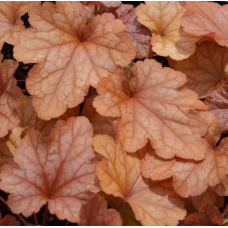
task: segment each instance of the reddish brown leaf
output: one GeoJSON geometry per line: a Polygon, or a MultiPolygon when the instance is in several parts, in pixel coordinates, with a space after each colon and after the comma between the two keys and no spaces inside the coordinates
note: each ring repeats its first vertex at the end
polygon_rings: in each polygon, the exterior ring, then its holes
{"type": "Polygon", "coordinates": [[[38,63],[29,71],[29,77],[26,82],[27,89],[33,97],[33,105],[40,118],[47,120],[61,115],[65,112],[67,108],[73,108],[83,101],[84,97],[88,91],[89,85],[96,87],[101,78],[106,77],[111,73],[123,75],[123,69],[119,66],[124,66],[130,63],[135,56],[135,49],[130,37],[124,32],[125,26],[121,20],[115,20],[114,15],[109,13],[105,13],[96,17],[86,25],[87,19],[86,11],[84,11],[83,6],[75,2],[56,2],[56,4],[47,2],[32,9],[29,14],[29,20],[32,27],[21,33],[18,44],[14,47],[14,57],[18,60],[27,63],[33,62],[38,63]]]}
{"type": "Polygon", "coordinates": [[[13,77],[14,74],[17,68],[19,63],[11,60],[6,60],[2,63],[0,63],[0,127],[1,125],[0,132],[0,137],[4,137],[8,132],[10,130],[17,126],[19,122],[19,118],[15,108],[20,105],[22,99],[22,95],[21,91],[16,85],[16,81],[13,77]]]}
{"type": "Polygon", "coordinates": [[[125,32],[131,37],[134,45],[135,45],[136,49],[136,58],[138,59],[142,59],[150,57],[152,57],[151,46],[150,47],[151,41],[151,33],[149,29],[142,25],[137,21],[137,16],[136,16],[134,7],[132,5],[124,4],[114,11],[114,16],[115,14],[116,18],[121,19],[126,26],[125,32]]]}
{"type": "MultiPolygon", "coordinates": [[[[8,136],[4,136],[6,137],[0,138],[0,170],[2,166],[7,163],[13,160],[13,154],[12,154],[10,149],[11,149],[8,140],[8,136]]],[[[14,150],[14,149],[12,150],[13,152],[14,150]]]]}
{"type": "Polygon", "coordinates": [[[16,217],[9,214],[4,217],[5,218],[0,219],[0,226],[19,226],[21,225],[20,221],[17,220],[16,217]]]}
{"type": "MultiPolygon", "coordinates": [[[[171,190],[161,187],[160,188],[160,193],[158,194],[151,190],[148,182],[143,179],[140,173],[140,168],[141,162],[136,156],[128,155],[123,149],[120,143],[116,143],[110,136],[104,135],[96,135],[93,144],[96,152],[97,152],[105,157],[98,165],[97,170],[97,176],[100,181],[101,188],[106,194],[111,194],[116,197],[120,197],[123,199],[122,204],[127,201],[132,208],[133,212],[135,213],[136,219],[140,220],[143,225],[177,225],[178,221],[185,217],[185,212],[183,202],[175,197],[169,195],[171,190]]],[[[119,204],[118,210],[121,206],[119,204]]]]}
{"type": "Polygon", "coordinates": [[[67,121],[58,121],[51,133],[47,142],[40,133],[32,129],[27,134],[22,140],[21,146],[16,149],[14,159],[15,162],[8,163],[2,168],[0,185],[1,189],[9,193],[8,203],[13,213],[21,213],[27,217],[39,211],[41,207],[47,203],[51,214],[56,214],[59,219],[66,219],[72,222],[79,222],[79,214],[81,206],[87,202],[89,194],[87,194],[94,182],[95,176],[95,168],[96,164],[91,162],[94,156],[92,148],[92,127],[88,120],[84,117],[72,118],[67,121]]]}
{"type": "Polygon", "coordinates": [[[143,148],[149,139],[157,154],[162,157],[168,159],[177,156],[189,159],[201,160],[205,157],[206,147],[206,142],[200,137],[205,135],[207,127],[203,120],[194,109],[208,109],[200,100],[199,102],[197,94],[186,88],[180,88],[186,81],[186,76],[180,72],[177,72],[169,68],[162,68],[161,64],[153,60],[146,60],[143,62],[137,62],[133,68],[133,75],[129,82],[122,77],[112,75],[104,79],[99,83],[97,91],[100,95],[95,98],[93,105],[101,115],[115,117],[121,117],[118,122],[119,130],[119,137],[124,146],[125,150],[129,152],[134,152],[138,149],[143,148]]]}
{"type": "Polygon", "coordinates": [[[170,66],[176,70],[183,72],[187,77],[187,81],[186,85],[191,89],[197,93],[202,98],[206,97],[210,94],[216,89],[220,87],[225,83],[224,81],[225,69],[228,62],[228,49],[220,46],[214,42],[206,41],[199,44],[198,43],[195,53],[187,59],[180,61],[176,61],[170,60],[169,62],[170,66]]]}
{"type": "Polygon", "coordinates": [[[228,130],[228,85],[222,86],[224,87],[219,88],[215,91],[205,100],[205,104],[209,107],[209,110],[213,113],[219,118],[222,129],[222,132],[227,132],[228,130]]]}
{"type": "Polygon", "coordinates": [[[183,27],[184,31],[190,34],[198,36],[210,35],[219,45],[228,47],[228,14],[227,16],[228,9],[228,5],[220,6],[219,4],[211,2],[196,2],[186,2],[185,9],[186,7],[187,11],[181,19],[181,24],[183,27]]]}
{"type": "Polygon", "coordinates": [[[119,213],[114,209],[107,209],[107,204],[106,200],[97,194],[95,194],[90,198],[86,204],[82,206],[80,214],[80,221],[78,225],[81,226],[120,226],[122,225],[122,221],[119,213]]]}
{"type": "Polygon", "coordinates": [[[222,215],[218,209],[218,208],[214,206],[209,204],[205,204],[205,205],[201,207],[198,211],[198,212],[188,215],[184,220],[180,222],[180,225],[185,226],[215,226],[215,225],[219,226],[223,225],[223,220],[222,215]]]}
{"type": "Polygon", "coordinates": [[[153,51],[162,56],[169,56],[173,59],[180,60],[187,58],[194,53],[195,49],[195,44],[200,38],[188,34],[183,31],[180,25],[180,20],[186,10],[183,6],[184,2],[171,1],[171,2],[162,1],[158,2],[149,2],[149,1],[139,5],[136,10],[136,14],[139,22],[149,28],[153,33],[151,42],[153,51]]]}

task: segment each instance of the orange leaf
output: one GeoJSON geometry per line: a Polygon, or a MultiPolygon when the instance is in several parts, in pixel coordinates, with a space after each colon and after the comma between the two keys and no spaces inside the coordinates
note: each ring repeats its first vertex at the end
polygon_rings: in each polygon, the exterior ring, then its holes
{"type": "Polygon", "coordinates": [[[9,214],[4,217],[5,218],[0,219],[0,226],[19,226],[21,225],[20,221],[16,220],[16,217],[9,214]]]}
{"type": "Polygon", "coordinates": [[[211,2],[186,2],[185,9],[186,7],[187,11],[181,19],[181,24],[183,27],[184,31],[190,34],[198,36],[210,35],[210,37],[213,32],[213,37],[218,44],[222,46],[228,46],[228,18],[227,14],[228,10],[228,5],[220,6],[219,4],[211,2]]]}
{"type": "Polygon", "coordinates": [[[143,225],[177,225],[178,221],[179,220],[184,218],[185,214],[184,206],[181,200],[169,195],[170,191],[165,188],[160,187],[160,194],[155,193],[150,188],[148,181],[144,181],[140,173],[140,168],[141,162],[136,156],[128,155],[123,149],[120,143],[115,143],[114,139],[107,135],[95,135],[93,144],[96,152],[104,156],[104,159],[98,164],[97,171],[97,176],[100,181],[101,189],[106,193],[114,196],[123,198],[122,202],[117,209],[118,210],[124,202],[129,203],[137,219],[140,220],[143,225]]]}
{"type": "Polygon", "coordinates": [[[206,142],[200,137],[205,135],[206,131],[206,124],[194,109],[208,109],[200,100],[199,102],[197,94],[186,88],[180,88],[186,81],[186,76],[180,72],[175,71],[169,68],[162,68],[161,64],[153,60],[146,60],[143,62],[137,62],[133,68],[133,75],[129,82],[122,77],[112,75],[104,79],[99,83],[97,91],[100,95],[95,98],[93,105],[101,115],[116,117],[121,117],[118,122],[119,130],[119,137],[124,146],[124,149],[129,152],[134,152],[142,147],[147,143],[147,139],[150,140],[158,155],[167,159],[177,156],[189,159],[201,160],[205,157],[206,147],[206,142]]]}
{"type": "Polygon", "coordinates": [[[180,25],[180,20],[186,10],[183,5],[185,3],[175,1],[169,2],[163,1],[161,2],[144,2],[147,4],[140,4],[136,9],[136,13],[139,22],[149,28],[153,32],[151,42],[153,51],[162,56],[169,56],[173,59],[178,60],[186,59],[195,52],[195,44],[200,38],[188,34],[184,32],[180,25]]]}
{"type": "Polygon", "coordinates": [[[79,222],[79,214],[81,206],[87,202],[89,196],[87,193],[92,186],[95,178],[95,168],[96,164],[90,162],[94,157],[94,153],[92,149],[92,127],[88,120],[84,117],[72,118],[67,121],[58,121],[51,133],[47,142],[40,133],[32,129],[27,134],[22,140],[21,146],[17,148],[15,152],[14,161],[3,166],[1,173],[1,179],[0,186],[2,190],[10,193],[7,202],[13,213],[21,213],[27,217],[39,211],[41,207],[48,202],[50,214],[56,214],[59,219],[66,219],[72,222],[79,222]]]}
{"type": "Polygon", "coordinates": [[[63,114],[67,108],[73,108],[82,102],[88,91],[89,85],[96,87],[102,77],[106,77],[111,73],[123,74],[123,69],[119,66],[124,66],[130,63],[135,56],[135,49],[129,36],[123,32],[125,26],[120,19],[116,21],[113,14],[105,13],[96,17],[86,25],[87,17],[82,5],[75,2],[56,2],[56,4],[46,2],[42,6],[38,6],[32,9],[29,14],[29,21],[33,27],[21,33],[18,44],[14,47],[14,57],[18,60],[27,63],[33,62],[38,63],[29,71],[29,77],[26,81],[27,88],[30,94],[34,95],[33,100],[34,107],[37,112],[39,117],[46,120],[57,117],[63,114]]]}
{"type": "Polygon", "coordinates": [[[13,45],[17,44],[19,33],[25,29],[25,28],[21,19],[21,15],[22,16],[26,13],[33,7],[36,5],[40,4],[40,2],[34,2],[26,1],[28,2],[22,1],[10,1],[4,2],[6,1],[1,1],[0,4],[0,51],[5,41],[6,42],[13,45]]]}
{"type": "Polygon", "coordinates": [[[223,220],[222,215],[218,209],[218,208],[214,206],[209,204],[204,204],[198,211],[198,212],[188,215],[184,220],[180,222],[180,225],[185,226],[195,226],[193,225],[200,226],[213,226],[217,225],[219,226],[223,225],[223,220]]]}
{"type": "Polygon", "coordinates": [[[4,137],[8,132],[10,130],[17,126],[19,122],[19,118],[17,113],[15,109],[18,105],[20,105],[22,99],[22,95],[21,91],[16,85],[16,81],[13,77],[14,74],[17,68],[19,63],[11,60],[6,60],[2,63],[0,63],[0,127],[1,125],[0,132],[0,137],[4,137]]]}
{"type": "Polygon", "coordinates": [[[198,43],[195,53],[187,59],[182,61],[176,61],[170,60],[169,62],[170,66],[176,70],[184,73],[187,77],[187,81],[186,85],[191,89],[197,93],[202,98],[206,97],[216,89],[220,87],[225,83],[224,81],[225,69],[228,62],[228,49],[220,46],[214,42],[206,41],[199,44],[198,43]]]}
{"type": "Polygon", "coordinates": [[[136,48],[136,58],[138,59],[142,59],[152,57],[152,53],[150,43],[151,45],[151,33],[149,29],[142,25],[137,21],[137,16],[136,16],[134,7],[131,5],[126,4],[122,4],[119,8],[114,11],[114,16],[115,14],[116,18],[121,19],[126,26],[125,32],[132,38],[133,43],[136,48]]]}
{"type": "Polygon", "coordinates": [[[122,221],[119,213],[114,209],[107,209],[107,203],[105,199],[97,194],[91,197],[86,204],[82,206],[80,214],[80,221],[78,225],[81,226],[120,226],[122,225],[122,221]]]}

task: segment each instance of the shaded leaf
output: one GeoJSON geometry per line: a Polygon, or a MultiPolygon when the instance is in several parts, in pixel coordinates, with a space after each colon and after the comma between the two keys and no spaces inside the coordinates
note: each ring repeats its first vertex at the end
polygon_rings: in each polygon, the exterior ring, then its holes
{"type": "Polygon", "coordinates": [[[0,219],[0,226],[19,226],[21,225],[20,221],[17,220],[15,216],[9,214],[4,217],[5,218],[0,219]]]}
{"type": "Polygon", "coordinates": [[[8,136],[4,136],[6,137],[0,138],[0,168],[5,164],[13,160],[13,155],[10,150],[9,148],[8,141],[8,136]]]}

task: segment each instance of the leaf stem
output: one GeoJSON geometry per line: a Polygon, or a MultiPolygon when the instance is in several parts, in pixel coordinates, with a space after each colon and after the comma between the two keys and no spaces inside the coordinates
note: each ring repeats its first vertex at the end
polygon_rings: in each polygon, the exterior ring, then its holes
{"type": "Polygon", "coordinates": [[[223,219],[224,218],[228,211],[228,205],[222,215],[223,219]]]}
{"type": "Polygon", "coordinates": [[[38,226],[37,216],[35,212],[34,215],[35,225],[38,226]]]}
{"type": "MultiPolygon", "coordinates": [[[[21,221],[25,226],[29,226],[29,225],[19,214],[15,214],[21,221]]],[[[8,208],[11,208],[7,205],[9,204],[0,196],[0,201],[4,203],[8,208]]]]}
{"type": "Polygon", "coordinates": [[[125,202],[125,200],[123,199],[120,204],[116,207],[116,211],[118,211],[125,202]]]}
{"type": "Polygon", "coordinates": [[[69,222],[70,221],[67,221],[65,226],[68,226],[69,222]]]}
{"type": "Polygon", "coordinates": [[[43,224],[43,226],[46,226],[47,222],[48,212],[48,202],[46,205],[44,217],[43,224]]]}

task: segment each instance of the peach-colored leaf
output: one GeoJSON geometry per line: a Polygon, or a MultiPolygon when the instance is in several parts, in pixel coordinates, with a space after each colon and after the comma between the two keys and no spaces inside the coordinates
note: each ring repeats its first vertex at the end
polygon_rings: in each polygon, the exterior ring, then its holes
{"type": "Polygon", "coordinates": [[[222,132],[227,132],[228,130],[228,85],[224,85],[223,87],[219,88],[212,93],[211,95],[206,98],[205,103],[209,108],[210,111],[219,118],[222,130],[222,132]]]}
{"type": "Polygon", "coordinates": [[[95,194],[90,198],[86,204],[82,206],[80,213],[80,221],[78,225],[81,226],[120,226],[122,225],[122,221],[119,213],[114,209],[107,209],[107,203],[105,199],[97,194],[95,194]]]}
{"type": "Polygon", "coordinates": [[[131,37],[134,45],[135,45],[136,49],[136,58],[139,59],[147,58],[152,56],[151,45],[151,33],[149,29],[142,25],[137,21],[137,16],[136,16],[134,7],[131,5],[126,4],[122,4],[121,6],[114,11],[114,16],[115,14],[116,18],[121,19],[126,26],[125,32],[131,37]]]}
{"type": "Polygon", "coordinates": [[[198,212],[188,215],[184,220],[180,222],[180,225],[185,226],[212,226],[219,225],[219,226],[223,225],[223,220],[222,215],[218,209],[218,208],[214,206],[209,204],[204,204],[198,211],[198,212]]]}
{"type": "Polygon", "coordinates": [[[20,221],[17,220],[15,216],[9,214],[4,217],[5,218],[0,219],[0,226],[19,226],[21,225],[20,221]]]}
{"type": "Polygon", "coordinates": [[[186,7],[187,11],[181,19],[181,24],[183,27],[184,31],[190,34],[198,36],[202,36],[212,34],[214,39],[219,45],[228,47],[228,16],[227,12],[228,12],[228,5],[220,6],[219,4],[211,2],[197,2],[192,1],[190,2],[186,2],[185,9],[186,7]]]}
{"type": "Polygon", "coordinates": [[[228,175],[225,175],[227,176],[223,179],[221,183],[216,186],[216,192],[218,195],[223,197],[224,196],[228,196],[228,175]]]}
{"type": "Polygon", "coordinates": [[[187,81],[186,85],[191,89],[197,93],[201,98],[205,98],[216,89],[220,87],[225,83],[224,79],[225,71],[226,66],[228,62],[228,49],[220,46],[216,42],[204,41],[197,45],[195,53],[187,59],[180,61],[176,61],[170,60],[169,62],[170,66],[176,70],[184,73],[187,77],[187,81]]]}
{"type": "Polygon", "coordinates": [[[107,7],[117,7],[121,5],[123,3],[120,1],[101,1],[101,3],[107,7]]]}
{"type": "Polygon", "coordinates": [[[149,2],[149,1],[144,4],[140,4],[136,9],[136,13],[139,22],[149,28],[153,32],[151,42],[153,51],[162,56],[169,56],[173,59],[178,60],[186,59],[195,52],[195,44],[200,38],[188,34],[183,31],[180,25],[180,20],[182,16],[185,12],[184,3],[175,1],[168,2],[164,1],[156,2],[149,2]]]}
{"type": "Polygon", "coordinates": [[[56,214],[59,219],[66,219],[72,222],[79,222],[79,214],[81,206],[86,203],[89,196],[88,192],[95,181],[95,169],[96,163],[90,161],[94,158],[94,153],[92,147],[92,137],[93,133],[91,123],[84,117],[72,117],[66,122],[61,120],[57,122],[47,142],[40,133],[32,129],[28,132],[26,136],[22,139],[21,146],[16,149],[14,158],[14,162],[9,163],[2,167],[0,187],[3,191],[10,193],[7,202],[13,213],[21,213],[27,217],[39,211],[41,207],[47,203],[51,214],[56,214]]]}
{"type": "Polygon", "coordinates": [[[130,37],[124,32],[125,26],[121,20],[115,19],[113,14],[105,13],[96,17],[86,25],[87,17],[82,5],[75,2],[56,2],[56,4],[46,2],[41,6],[34,7],[29,14],[29,21],[33,27],[21,33],[18,44],[14,47],[14,58],[25,63],[38,63],[30,70],[26,84],[29,94],[33,95],[33,105],[40,118],[47,120],[61,115],[65,112],[67,108],[73,108],[83,101],[84,97],[88,91],[89,85],[96,87],[102,77],[107,77],[110,73],[123,74],[122,66],[128,65],[135,56],[135,49],[130,37]]]}
{"type": "Polygon", "coordinates": [[[22,16],[26,13],[33,7],[36,5],[40,4],[40,2],[22,1],[1,1],[0,4],[0,51],[2,48],[2,46],[4,42],[14,45],[17,43],[20,32],[24,30],[25,28],[21,19],[21,15],[22,16]]]}
{"type": "Polygon", "coordinates": [[[124,146],[125,150],[129,152],[134,152],[145,145],[149,139],[157,154],[162,157],[168,159],[177,156],[189,159],[201,160],[205,157],[206,147],[206,142],[200,137],[205,135],[206,131],[206,124],[194,109],[208,109],[200,100],[199,102],[197,94],[186,88],[180,88],[186,81],[186,77],[183,73],[175,71],[169,68],[162,68],[161,64],[153,60],[146,60],[143,62],[137,62],[133,68],[133,75],[129,82],[122,77],[112,75],[102,80],[98,85],[97,91],[100,95],[95,98],[93,105],[101,115],[116,117],[121,117],[118,122],[119,130],[119,137],[124,146]]]}
{"type": "Polygon", "coordinates": [[[100,181],[101,189],[107,194],[111,194],[116,197],[120,197],[123,199],[123,203],[128,202],[132,208],[133,212],[135,213],[136,219],[140,220],[143,225],[177,225],[179,219],[183,219],[185,215],[185,211],[183,207],[183,202],[175,197],[169,196],[169,190],[161,188],[161,193],[159,194],[154,193],[150,188],[148,181],[144,180],[141,175],[140,170],[141,161],[136,156],[127,154],[123,149],[119,142],[115,143],[114,139],[107,135],[96,135],[93,144],[96,152],[104,156],[104,159],[98,164],[97,171],[97,176],[100,181]]]}
{"type": "Polygon", "coordinates": [[[15,61],[10,60],[6,60],[2,63],[0,63],[0,127],[1,125],[0,132],[0,137],[4,137],[8,132],[10,130],[17,126],[19,122],[19,118],[15,108],[20,105],[22,99],[22,95],[21,91],[16,85],[16,81],[13,77],[14,74],[17,68],[19,63],[15,61]]]}

